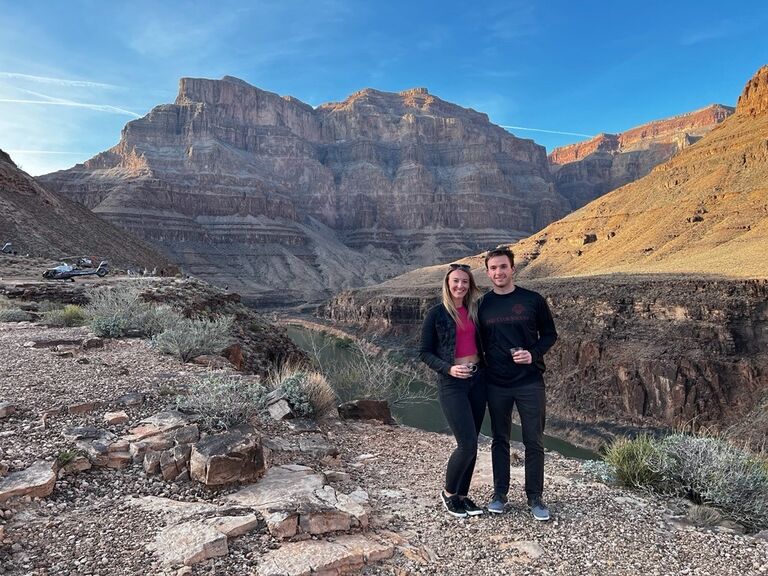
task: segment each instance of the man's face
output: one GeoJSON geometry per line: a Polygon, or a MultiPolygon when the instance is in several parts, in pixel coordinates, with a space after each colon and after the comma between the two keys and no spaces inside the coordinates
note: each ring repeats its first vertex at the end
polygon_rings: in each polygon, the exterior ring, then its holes
{"type": "Polygon", "coordinates": [[[511,266],[510,260],[507,256],[502,255],[491,257],[487,263],[487,274],[494,286],[503,289],[509,287],[513,281],[514,266],[511,266]]]}

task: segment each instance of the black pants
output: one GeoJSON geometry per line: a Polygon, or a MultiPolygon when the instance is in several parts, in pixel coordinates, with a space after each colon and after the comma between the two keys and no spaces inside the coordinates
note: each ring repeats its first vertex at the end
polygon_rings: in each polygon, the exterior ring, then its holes
{"type": "Polygon", "coordinates": [[[439,383],[438,397],[444,414],[458,445],[449,459],[446,472],[445,489],[448,493],[467,496],[475,466],[479,435],[486,408],[486,387],[483,378],[479,372],[469,379],[462,379],[441,375],[439,383]]]}
{"type": "Polygon", "coordinates": [[[519,386],[509,387],[496,386],[490,383],[487,388],[488,404],[493,436],[491,451],[495,494],[507,495],[510,482],[510,443],[512,411],[516,403],[520,417],[523,441],[525,448],[525,491],[528,498],[539,497],[543,494],[544,474],[544,458],[543,435],[545,424],[545,405],[546,401],[544,382],[540,381],[519,386]]]}

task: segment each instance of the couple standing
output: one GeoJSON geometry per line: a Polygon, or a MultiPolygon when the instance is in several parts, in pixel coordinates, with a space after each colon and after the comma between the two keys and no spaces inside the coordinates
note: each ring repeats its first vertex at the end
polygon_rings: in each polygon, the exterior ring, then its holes
{"type": "Polygon", "coordinates": [[[481,297],[468,265],[451,264],[442,284],[442,302],[429,310],[423,322],[420,359],[439,374],[439,401],[458,445],[448,461],[441,499],[449,514],[459,517],[479,515],[484,511],[467,496],[475,465],[479,435],[487,404],[491,420],[493,441],[491,449],[494,485],[494,494],[487,506],[488,513],[504,513],[510,481],[510,443],[512,410],[516,404],[520,416],[525,454],[525,489],[528,505],[535,519],[545,521],[549,519],[549,511],[542,499],[544,479],[543,433],[545,422],[544,355],[555,342],[557,335],[550,311],[544,298],[537,293],[514,285],[514,255],[507,247],[488,251],[485,260],[486,272],[494,288],[481,297]]]}

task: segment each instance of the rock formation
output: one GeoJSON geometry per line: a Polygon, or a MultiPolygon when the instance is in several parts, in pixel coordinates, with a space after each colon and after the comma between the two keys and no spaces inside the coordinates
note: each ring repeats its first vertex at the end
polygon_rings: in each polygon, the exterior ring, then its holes
{"type": "Polygon", "coordinates": [[[522,274],[528,277],[545,277],[613,273],[687,273],[743,277],[764,277],[768,272],[768,185],[768,107],[761,106],[768,94],[765,66],[747,85],[735,113],[693,146],[684,150],[642,179],[609,193],[518,244],[516,250],[527,264],[522,274]]]}
{"type": "Polygon", "coordinates": [[[550,165],[557,191],[568,199],[575,210],[608,192],[645,176],[656,166],[668,160],[681,150],[690,146],[733,113],[734,108],[721,105],[712,105],[693,112],[649,123],[618,134],[601,134],[589,140],[555,149],[549,156],[550,165]]]}
{"type": "Polygon", "coordinates": [[[551,184],[545,150],[530,140],[521,140],[489,122],[487,115],[443,101],[420,88],[395,94],[365,89],[342,101],[313,108],[293,98],[264,91],[229,76],[221,80],[182,78],[176,103],[155,107],[146,117],[127,123],[118,145],[73,168],[41,177],[40,182],[93,209],[96,213],[159,246],[188,271],[262,302],[285,303],[314,299],[341,288],[357,286],[394,275],[409,266],[432,263],[482,249],[491,244],[521,238],[566,214],[570,207],[551,184]]]}
{"type": "Polygon", "coordinates": [[[18,253],[53,259],[69,256],[89,256],[108,259],[113,265],[139,268],[171,268],[172,264],[167,258],[131,234],[101,219],[79,204],[43,188],[30,176],[18,168],[8,155],[0,149],[0,242],[0,246],[8,242],[12,243],[12,249],[18,253]]]}

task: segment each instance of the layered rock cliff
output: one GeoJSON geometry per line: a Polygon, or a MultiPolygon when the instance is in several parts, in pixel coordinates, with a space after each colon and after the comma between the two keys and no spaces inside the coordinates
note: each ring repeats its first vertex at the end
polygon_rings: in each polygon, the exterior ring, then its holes
{"type": "Polygon", "coordinates": [[[558,192],[570,200],[572,208],[576,209],[608,192],[645,176],[656,166],[668,160],[681,150],[693,144],[733,113],[734,108],[721,105],[712,105],[693,112],[649,123],[618,134],[601,134],[587,141],[558,148],[549,154],[550,166],[558,192]]]}
{"type": "MultiPolygon", "coordinates": [[[[559,340],[546,356],[547,410],[549,433],[565,437],[578,444],[596,448],[616,434],[634,429],[677,428],[710,429],[759,446],[768,433],[768,284],[765,280],[723,280],[676,277],[648,277],[618,276],[527,281],[521,284],[546,296],[557,325],[559,340]]],[[[418,344],[421,320],[426,310],[437,301],[439,278],[431,288],[406,288],[408,277],[384,287],[374,287],[341,294],[321,308],[321,314],[339,324],[371,334],[387,334],[413,350],[418,344]]],[[[480,281],[484,272],[477,270],[475,274],[480,281]]]]}
{"type": "Polygon", "coordinates": [[[96,213],[158,245],[189,272],[261,300],[279,304],[317,298],[342,288],[359,285],[394,275],[409,266],[432,263],[480,250],[494,243],[521,238],[567,213],[569,203],[556,192],[550,180],[545,150],[529,140],[521,140],[489,122],[486,115],[445,102],[420,88],[396,94],[365,89],[340,102],[313,108],[295,99],[260,90],[238,79],[228,77],[218,80],[182,78],[176,103],[156,107],[145,117],[128,123],[117,146],[74,168],[40,177],[42,182],[93,209],[96,213]]]}
{"type": "Polygon", "coordinates": [[[175,266],[163,255],[133,235],[103,220],[81,205],[43,188],[31,176],[19,169],[9,156],[0,149],[0,235],[0,245],[10,242],[15,252],[54,260],[69,256],[90,256],[97,259],[108,259],[112,265],[124,267],[175,270],[175,266]]]}

